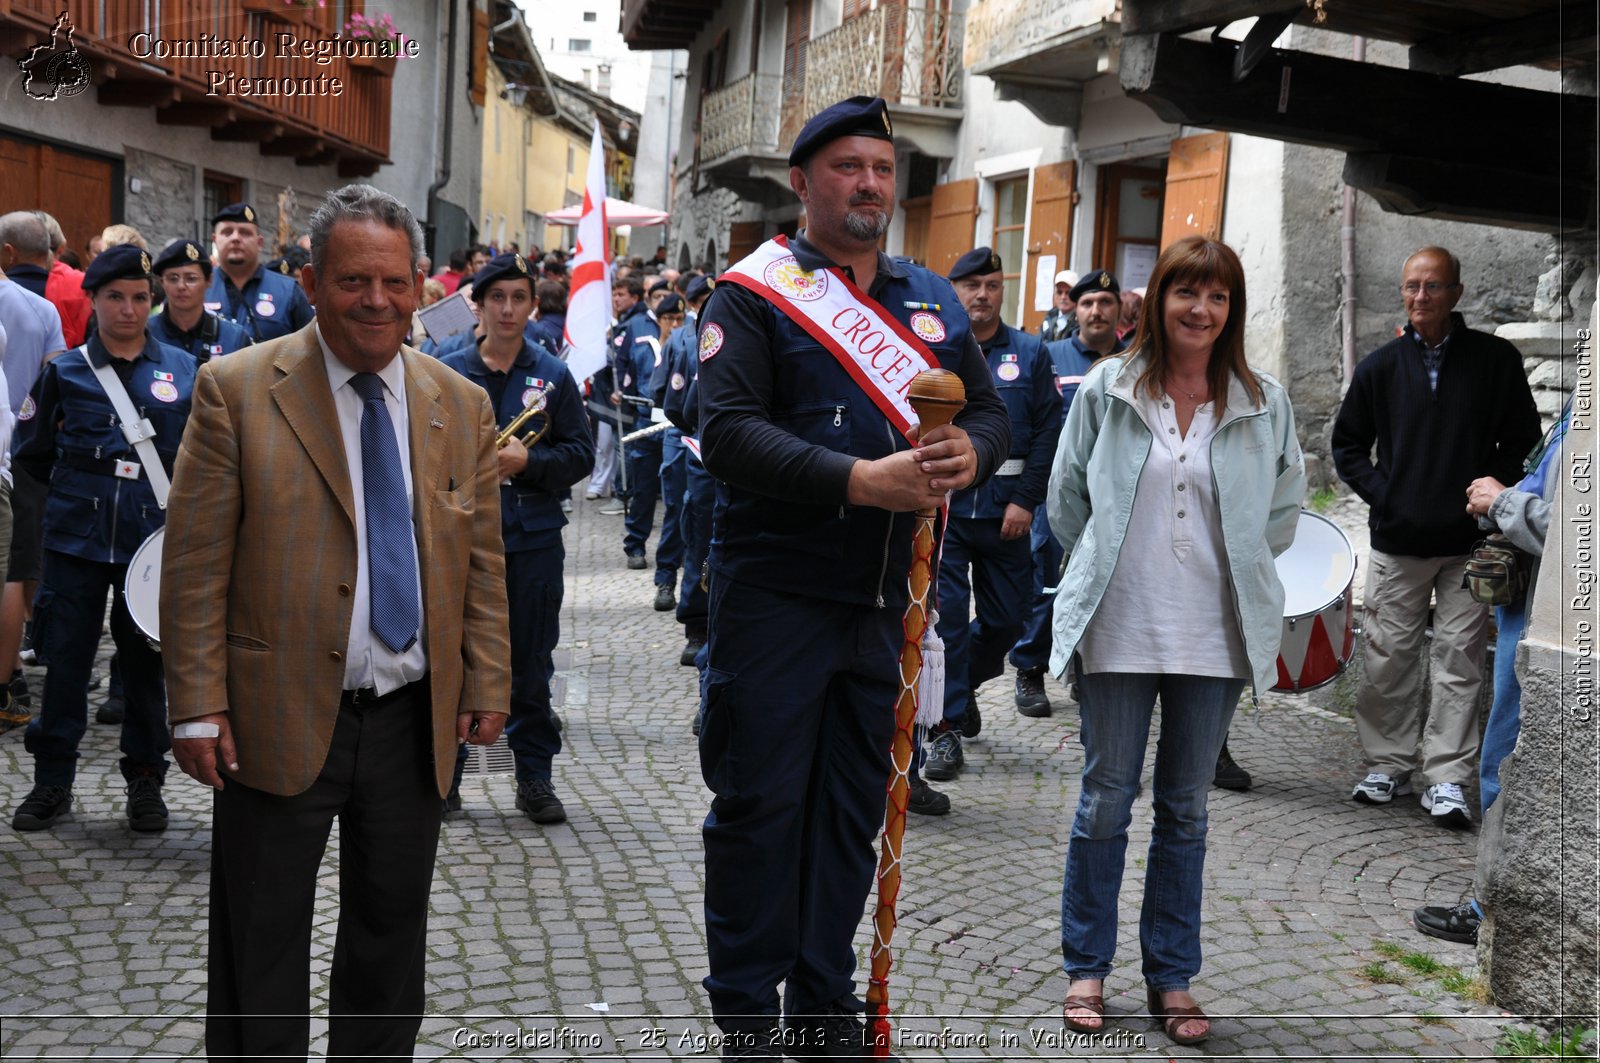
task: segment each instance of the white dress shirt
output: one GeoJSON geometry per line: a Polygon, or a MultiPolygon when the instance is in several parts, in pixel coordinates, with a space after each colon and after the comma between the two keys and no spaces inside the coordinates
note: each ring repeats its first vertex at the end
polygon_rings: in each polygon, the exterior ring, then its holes
{"type": "MultiPolygon", "coordinates": [[[[354,517],[358,551],[358,570],[353,599],[353,614],[345,661],[344,689],[349,690],[371,687],[381,696],[423,677],[427,673],[426,640],[426,617],[422,609],[420,566],[417,562],[420,627],[417,640],[405,652],[392,652],[371,630],[364,481],[360,432],[364,402],[349,382],[356,372],[339,360],[326,343],[318,324],[316,334],[323,354],[338,419],[354,498],[354,517]]],[[[399,353],[377,374],[386,388],[386,406],[392,421],[407,494],[408,511],[415,514],[404,370],[399,353]]],[[[417,558],[415,537],[413,533],[413,559],[417,558]]]]}

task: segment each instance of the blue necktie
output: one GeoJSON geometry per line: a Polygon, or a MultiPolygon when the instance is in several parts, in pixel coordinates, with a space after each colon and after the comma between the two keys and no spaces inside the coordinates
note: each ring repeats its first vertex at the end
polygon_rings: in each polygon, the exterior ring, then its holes
{"type": "Polygon", "coordinates": [[[385,389],[380,377],[367,371],[353,375],[350,384],[364,402],[360,433],[363,470],[371,629],[392,652],[401,653],[415,643],[420,620],[413,526],[392,420],[385,403],[385,389]]]}

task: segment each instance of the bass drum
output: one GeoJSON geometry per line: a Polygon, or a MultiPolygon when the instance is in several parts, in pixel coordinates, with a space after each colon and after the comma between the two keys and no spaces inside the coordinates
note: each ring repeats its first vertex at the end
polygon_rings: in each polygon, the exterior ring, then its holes
{"type": "Polygon", "coordinates": [[[1329,684],[1341,674],[1354,655],[1353,583],[1357,558],[1349,540],[1335,523],[1313,512],[1301,510],[1293,545],[1276,559],[1277,571],[1285,590],[1284,622],[1274,690],[1297,693],[1329,684]]]}
{"type": "Polygon", "coordinates": [[[135,624],[146,637],[153,649],[160,652],[159,619],[160,585],[164,528],[155,531],[138,548],[128,566],[125,578],[124,597],[129,613],[135,624]]]}

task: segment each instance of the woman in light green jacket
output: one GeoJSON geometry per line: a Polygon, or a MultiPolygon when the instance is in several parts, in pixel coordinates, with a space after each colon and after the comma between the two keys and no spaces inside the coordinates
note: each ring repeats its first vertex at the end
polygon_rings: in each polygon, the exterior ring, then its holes
{"type": "Polygon", "coordinates": [[[1260,691],[1273,685],[1285,597],[1273,561],[1293,540],[1304,484],[1304,465],[1287,396],[1276,381],[1247,367],[1242,346],[1246,307],[1242,265],[1233,251],[1221,242],[1188,236],[1161,253],[1152,276],[1130,352],[1100,361],[1086,374],[1063,429],[1047,499],[1049,523],[1070,559],[1054,602],[1052,671],[1060,677],[1072,662],[1079,686],[1085,768],[1065,866],[1062,909],[1064,965],[1070,980],[1063,1018],[1071,1029],[1092,1033],[1103,1028],[1103,984],[1112,967],[1128,828],[1156,700],[1163,704],[1153,778],[1154,821],[1139,929],[1149,1008],[1175,1042],[1189,1044],[1208,1037],[1211,1025],[1188,991],[1201,965],[1200,920],[1207,795],[1235,705],[1247,684],[1260,691]]]}

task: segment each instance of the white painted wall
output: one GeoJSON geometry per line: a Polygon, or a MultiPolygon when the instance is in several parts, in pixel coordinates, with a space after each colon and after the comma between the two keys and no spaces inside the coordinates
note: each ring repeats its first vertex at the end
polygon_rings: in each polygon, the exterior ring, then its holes
{"type": "Polygon", "coordinates": [[[647,95],[652,53],[629,50],[623,40],[620,27],[621,0],[516,0],[525,12],[530,33],[547,68],[557,75],[598,90],[599,66],[609,63],[611,83],[609,98],[636,112],[643,113],[647,95]],[[590,41],[590,51],[573,52],[568,45],[573,39],[590,41]],[[586,14],[593,14],[593,20],[585,21],[586,14]]]}

